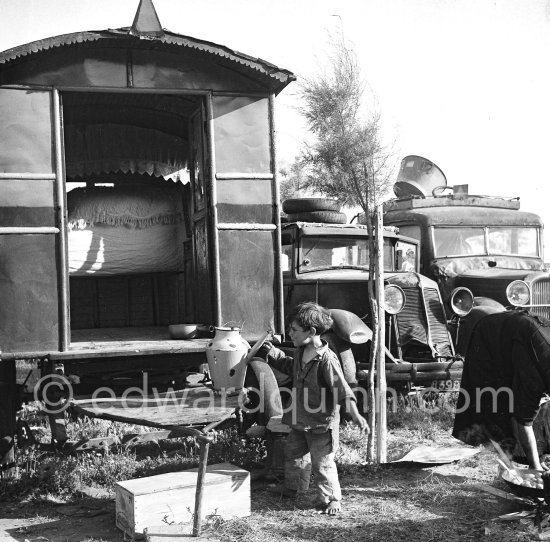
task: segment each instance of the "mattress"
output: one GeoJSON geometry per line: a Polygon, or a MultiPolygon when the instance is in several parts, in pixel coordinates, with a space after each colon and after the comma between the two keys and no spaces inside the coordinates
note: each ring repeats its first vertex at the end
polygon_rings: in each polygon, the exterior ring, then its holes
{"type": "Polygon", "coordinates": [[[68,242],[69,274],[73,276],[108,275],[180,271],[183,267],[183,244],[185,233],[181,203],[181,194],[176,187],[169,186],[162,189],[139,190],[126,188],[120,189],[100,187],[73,190],[67,194],[69,217],[68,242]]]}
{"type": "Polygon", "coordinates": [[[82,229],[69,230],[68,240],[69,258],[69,274],[74,276],[105,275],[177,271],[183,268],[183,244],[181,224],[158,224],[145,228],[133,228],[125,226],[113,226],[97,223],[82,229]]]}

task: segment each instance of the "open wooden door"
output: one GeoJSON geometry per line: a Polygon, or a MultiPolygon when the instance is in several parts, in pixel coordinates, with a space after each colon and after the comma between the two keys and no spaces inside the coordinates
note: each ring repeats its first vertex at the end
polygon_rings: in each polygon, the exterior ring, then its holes
{"type": "Polygon", "coordinates": [[[219,314],[218,319],[221,323],[236,322],[242,326],[242,334],[248,341],[255,341],[269,329],[278,334],[282,333],[282,278],[280,260],[281,245],[278,194],[276,178],[272,97],[265,95],[245,96],[219,92],[213,94],[211,106],[214,158],[214,174],[212,195],[213,205],[213,251],[217,265],[216,273],[219,314]]]}
{"type": "Polygon", "coordinates": [[[55,90],[1,87],[0,92],[0,348],[5,353],[21,353],[63,350],[68,347],[66,257],[65,201],[62,173],[59,96],[55,90]]]}
{"type": "Polygon", "coordinates": [[[191,217],[193,264],[193,281],[187,281],[186,302],[191,301],[196,321],[208,323],[217,323],[214,313],[212,294],[213,287],[212,270],[216,263],[212,261],[209,230],[210,204],[208,197],[208,152],[206,144],[205,123],[205,111],[204,104],[201,104],[201,108],[192,116],[190,124],[190,170],[192,190],[191,217]]]}

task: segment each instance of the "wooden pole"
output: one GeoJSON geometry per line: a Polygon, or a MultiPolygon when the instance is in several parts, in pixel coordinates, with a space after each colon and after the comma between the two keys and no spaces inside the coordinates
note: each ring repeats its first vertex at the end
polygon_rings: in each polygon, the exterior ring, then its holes
{"type": "Polygon", "coordinates": [[[6,361],[0,358],[0,478],[8,478],[13,477],[15,473],[14,435],[16,431],[16,396],[17,392],[16,385],[16,378],[15,361],[6,361]]]}
{"type": "Polygon", "coordinates": [[[195,499],[195,503],[192,533],[193,537],[198,537],[201,533],[203,488],[206,472],[209,448],[211,438],[204,436],[199,437],[200,447],[200,452],[195,499]]]}
{"type": "Polygon", "coordinates": [[[376,384],[375,380],[377,344],[378,337],[376,331],[378,324],[378,309],[376,291],[376,258],[377,242],[375,238],[375,218],[372,212],[366,212],[367,220],[369,255],[369,268],[368,291],[369,302],[372,316],[372,324],[373,330],[372,347],[369,353],[369,358],[370,368],[368,376],[368,423],[370,427],[370,432],[368,437],[367,454],[367,462],[374,462],[376,453],[375,448],[376,440],[376,417],[377,407],[375,398],[376,392],[376,384]]]}
{"type": "Polygon", "coordinates": [[[375,238],[377,245],[375,268],[375,288],[377,301],[378,315],[378,326],[374,331],[378,336],[376,356],[376,394],[375,392],[376,432],[377,442],[376,451],[377,463],[385,463],[387,459],[386,434],[387,425],[386,414],[386,393],[385,356],[385,326],[384,291],[384,279],[383,275],[384,267],[383,257],[384,251],[383,223],[382,214],[382,205],[377,205],[375,218],[376,232],[375,238]]]}

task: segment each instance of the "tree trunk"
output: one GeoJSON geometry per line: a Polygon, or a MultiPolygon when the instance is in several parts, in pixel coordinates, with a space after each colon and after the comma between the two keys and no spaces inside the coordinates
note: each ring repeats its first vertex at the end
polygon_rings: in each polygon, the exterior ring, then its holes
{"type": "Polygon", "coordinates": [[[376,361],[376,403],[377,463],[385,463],[387,458],[386,439],[386,387],[385,364],[385,319],[384,296],[384,279],[383,274],[384,270],[383,253],[383,231],[382,212],[381,205],[377,205],[375,215],[377,248],[376,253],[375,280],[377,298],[378,314],[378,324],[374,331],[377,338],[376,361]]]}
{"type": "Polygon", "coordinates": [[[369,268],[368,291],[372,320],[373,333],[372,342],[369,359],[371,369],[369,373],[368,386],[368,421],[370,428],[367,450],[367,462],[374,462],[375,458],[376,416],[375,373],[375,364],[376,354],[378,347],[378,336],[377,332],[378,324],[378,308],[375,287],[376,258],[377,246],[374,237],[374,215],[365,210],[369,243],[369,268]]]}

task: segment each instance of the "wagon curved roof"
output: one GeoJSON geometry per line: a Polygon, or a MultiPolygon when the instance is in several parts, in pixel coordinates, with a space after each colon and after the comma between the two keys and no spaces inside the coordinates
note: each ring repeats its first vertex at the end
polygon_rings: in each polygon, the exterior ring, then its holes
{"type": "Polygon", "coordinates": [[[217,62],[263,82],[267,86],[278,93],[287,85],[296,79],[293,73],[288,70],[278,67],[262,59],[253,57],[231,49],[225,46],[163,30],[163,36],[145,37],[132,35],[130,27],[95,31],[85,31],[61,35],[31,42],[0,52],[0,70],[4,67],[16,64],[30,57],[41,54],[73,47],[127,47],[170,51],[186,49],[214,57],[217,62]]]}

